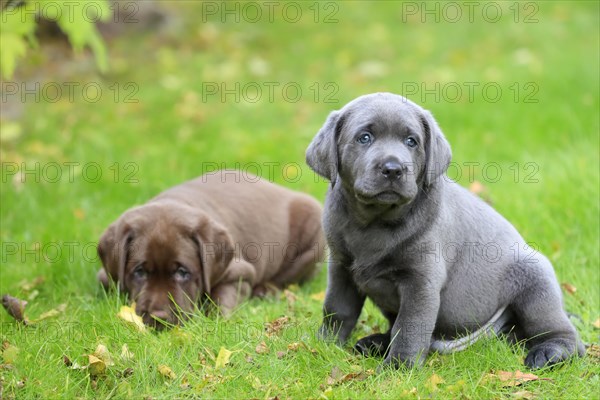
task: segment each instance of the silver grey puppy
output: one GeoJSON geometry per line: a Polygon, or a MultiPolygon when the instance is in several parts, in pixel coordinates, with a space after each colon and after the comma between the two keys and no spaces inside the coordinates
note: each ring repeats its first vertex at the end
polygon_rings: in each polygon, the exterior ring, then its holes
{"type": "Polygon", "coordinates": [[[445,176],[451,157],[451,148],[430,112],[400,96],[388,93],[376,93],[357,98],[338,111],[332,112],[307,149],[306,161],[313,170],[331,182],[325,203],[324,226],[330,250],[327,287],[321,335],[345,343],[355,325],[367,296],[381,309],[391,325],[389,331],[364,337],[354,347],[365,355],[385,355],[384,364],[413,366],[421,363],[429,351],[447,352],[462,349],[486,333],[508,331],[513,340],[525,340],[529,351],[524,364],[536,368],[560,362],[576,354],[583,355],[584,348],[563,308],[561,292],[551,264],[546,257],[530,248],[512,225],[487,204],[445,176]]]}

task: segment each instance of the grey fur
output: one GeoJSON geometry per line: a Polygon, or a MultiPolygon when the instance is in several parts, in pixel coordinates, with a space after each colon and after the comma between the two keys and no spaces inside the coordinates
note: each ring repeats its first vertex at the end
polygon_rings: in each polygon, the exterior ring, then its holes
{"type": "Polygon", "coordinates": [[[486,203],[448,178],[445,173],[451,158],[450,146],[432,115],[414,103],[400,96],[388,93],[377,93],[359,97],[339,110],[332,112],[307,149],[306,158],[308,165],[320,175],[331,181],[325,204],[324,227],[330,249],[329,278],[324,307],[324,321],[320,331],[323,337],[345,342],[356,324],[366,297],[370,298],[390,321],[390,331],[369,336],[358,341],[355,348],[364,354],[385,355],[384,364],[420,365],[428,352],[460,350],[490,332],[510,332],[513,339],[525,341],[529,351],[524,364],[534,368],[559,362],[576,354],[583,355],[584,348],[563,308],[561,292],[551,264],[546,257],[530,248],[512,225],[486,203]],[[371,143],[360,144],[357,140],[368,132],[371,136],[371,143]],[[411,147],[409,136],[416,140],[416,146],[411,147]]]}

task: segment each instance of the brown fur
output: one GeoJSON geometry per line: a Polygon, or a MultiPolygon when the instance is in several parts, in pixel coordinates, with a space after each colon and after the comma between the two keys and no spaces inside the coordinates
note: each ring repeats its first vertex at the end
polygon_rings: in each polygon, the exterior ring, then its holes
{"type": "Polygon", "coordinates": [[[197,178],[167,190],[145,204],[127,211],[105,231],[100,240],[98,251],[104,267],[98,273],[98,280],[107,287],[111,279],[136,302],[136,312],[142,316],[145,323],[155,325],[158,319],[174,324],[192,310],[204,294],[208,295],[227,314],[242,300],[252,295],[263,295],[271,288],[282,288],[289,284],[306,280],[314,275],[317,265],[323,258],[325,245],[321,225],[321,206],[316,200],[308,196],[273,184],[249,174],[237,171],[220,171],[197,178]]]}

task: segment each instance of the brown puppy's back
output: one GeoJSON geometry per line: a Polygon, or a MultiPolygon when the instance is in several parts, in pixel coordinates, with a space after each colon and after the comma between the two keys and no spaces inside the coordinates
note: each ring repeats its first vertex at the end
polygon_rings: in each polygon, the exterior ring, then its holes
{"type": "Polygon", "coordinates": [[[310,247],[314,248],[312,260],[304,260],[315,265],[323,259],[325,243],[321,226],[321,205],[312,197],[277,185],[247,172],[235,170],[223,170],[207,174],[164,191],[149,202],[178,201],[203,210],[215,220],[227,228],[234,241],[235,257],[240,257],[248,261],[256,267],[256,282],[264,283],[272,280],[279,286],[299,281],[310,276],[312,271],[294,271],[295,268],[303,269],[302,262],[295,253],[301,252],[310,247]]]}

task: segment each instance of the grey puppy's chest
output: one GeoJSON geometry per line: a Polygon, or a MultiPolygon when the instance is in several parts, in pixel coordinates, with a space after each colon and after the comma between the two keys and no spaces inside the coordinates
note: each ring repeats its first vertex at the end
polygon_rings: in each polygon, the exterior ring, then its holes
{"type": "Polygon", "coordinates": [[[350,260],[347,266],[357,287],[378,306],[385,311],[396,313],[400,306],[399,286],[402,280],[411,279],[412,272],[409,266],[414,264],[411,259],[414,252],[409,246],[398,244],[394,230],[382,227],[375,227],[365,230],[349,229],[345,230],[345,234],[337,237],[343,242],[350,260]]]}

